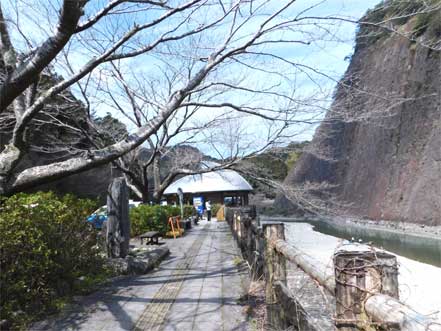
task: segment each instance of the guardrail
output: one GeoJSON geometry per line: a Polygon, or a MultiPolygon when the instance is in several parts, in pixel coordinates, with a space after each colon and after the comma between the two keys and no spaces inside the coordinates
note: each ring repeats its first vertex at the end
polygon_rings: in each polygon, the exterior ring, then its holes
{"type": "MultiPolygon", "coordinates": [[[[284,223],[265,223],[260,225],[253,208],[226,208],[226,220],[230,225],[233,234],[242,250],[243,255],[251,267],[253,279],[264,276],[266,284],[266,301],[270,325],[283,327],[300,321],[289,317],[298,314],[299,308],[287,287],[287,276],[286,260],[293,262],[335,297],[336,306],[334,319],[337,330],[342,331],[364,330],[441,331],[441,321],[419,313],[398,300],[398,269],[396,256],[367,245],[357,244],[342,245],[333,255],[334,266],[332,270],[285,241],[284,223]]],[[[304,330],[316,330],[314,326],[308,325],[304,330]]]]}

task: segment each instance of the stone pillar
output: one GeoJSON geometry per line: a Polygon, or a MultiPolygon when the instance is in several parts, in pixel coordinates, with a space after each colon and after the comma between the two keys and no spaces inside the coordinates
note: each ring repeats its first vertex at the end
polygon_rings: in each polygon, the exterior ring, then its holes
{"type": "Polygon", "coordinates": [[[108,191],[107,204],[108,214],[106,238],[107,248],[107,253],[109,257],[125,257],[129,251],[130,229],[130,225],[128,205],[128,190],[124,177],[120,177],[114,179],[110,185],[108,191]]]}
{"type": "Polygon", "coordinates": [[[373,331],[378,329],[372,323],[366,313],[364,305],[367,299],[375,294],[381,293],[398,299],[398,270],[396,257],[383,251],[376,251],[370,246],[358,244],[345,245],[335,252],[334,257],[335,276],[336,284],[335,290],[336,304],[336,326],[339,331],[353,331],[358,330],[373,331]]]}

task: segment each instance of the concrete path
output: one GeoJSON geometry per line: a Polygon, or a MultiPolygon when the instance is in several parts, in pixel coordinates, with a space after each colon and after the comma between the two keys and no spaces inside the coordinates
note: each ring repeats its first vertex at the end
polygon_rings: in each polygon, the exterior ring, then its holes
{"type": "Polygon", "coordinates": [[[246,271],[238,269],[236,265],[240,257],[240,253],[225,222],[210,221],[202,221],[182,238],[166,240],[172,254],[153,272],[143,276],[125,278],[117,281],[104,291],[100,291],[83,298],[60,317],[34,325],[33,330],[67,330],[106,331],[129,330],[144,331],[165,330],[169,331],[176,330],[182,331],[189,330],[249,330],[248,323],[239,299],[244,295],[249,276],[246,271]]]}

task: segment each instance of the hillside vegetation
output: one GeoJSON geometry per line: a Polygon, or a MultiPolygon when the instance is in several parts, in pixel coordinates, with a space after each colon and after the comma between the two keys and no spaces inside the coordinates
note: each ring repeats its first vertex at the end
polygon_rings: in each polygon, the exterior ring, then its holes
{"type": "Polygon", "coordinates": [[[250,183],[253,186],[255,194],[263,194],[267,199],[272,199],[276,196],[277,190],[273,183],[282,183],[286,176],[293,168],[303,152],[308,143],[306,142],[293,142],[284,147],[276,147],[248,159],[241,161],[238,167],[239,171],[243,172],[244,176],[250,183]]]}
{"type": "Polygon", "coordinates": [[[428,42],[432,41],[435,45],[439,44],[439,40],[441,37],[441,0],[384,0],[372,9],[367,12],[365,16],[361,18],[360,22],[367,23],[360,25],[357,37],[357,47],[364,47],[372,44],[379,40],[383,40],[392,33],[392,29],[407,36],[411,39],[415,39],[424,35],[428,42]],[[438,8],[438,10],[430,10],[433,8],[438,8]]]}

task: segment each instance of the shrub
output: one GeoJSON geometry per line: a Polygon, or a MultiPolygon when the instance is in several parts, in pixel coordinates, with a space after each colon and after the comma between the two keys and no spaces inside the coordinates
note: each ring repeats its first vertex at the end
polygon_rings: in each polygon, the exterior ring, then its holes
{"type": "Polygon", "coordinates": [[[193,215],[194,211],[194,206],[190,205],[184,205],[184,211],[183,209],[184,214],[184,218],[187,218],[193,215]]]}
{"type": "MultiPolygon", "coordinates": [[[[441,3],[441,0],[383,0],[372,10],[368,11],[361,21],[373,23],[378,23],[390,21],[396,29],[405,24],[415,17],[415,22],[413,36],[418,37],[422,35],[427,31],[430,37],[439,37],[441,34],[441,24],[439,18],[439,10],[434,9],[441,3]]],[[[369,25],[363,25],[359,27],[357,46],[368,46],[373,44],[384,37],[389,35],[389,30],[369,25]]]]}
{"type": "Polygon", "coordinates": [[[131,232],[131,237],[136,236],[141,234],[147,231],[158,231],[162,235],[166,234],[167,228],[167,209],[162,206],[158,206],[141,205],[130,210],[131,232]]]}
{"type": "Polygon", "coordinates": [[[441,36],[441,21],[439,12],[430,12],[428,13],[422,13],[417,16],[415,25],[414,30],[414,37],[418,37],[422,35],[427,31],[429,37],[433,37],[438,38],[441,36]]]}
{"type": "MultiPolygon", "coordinates": [[[[131,237],[137,236],[148,231],[157,231],[164,236],[167,231],[167,221],[170,216],[178,216],[182,213],[179,206],[141,205],[130,210],[131,232],[131,237]]],[[[185,205],[183,210],[184,214],[184,218],[191,216],[193,211],[193,206],[185,205]]]]}
{"type": "Polygon", "coordinates": [[[55,309],[58,297],[73,293],[80,277],[89,279],[102,273],[103,261],[96,247],[96,231],[84,220],[96,207],[96,202],[84,199],[78,199],[71,195],[60,197],[51,192],[45,193],[40,192],[33,194],[17,194],[9,198],[3,198],[0,203],[0,232],[2,236],[0,243],[0,285],[1,319],[8,319],[17,322],[17,314],[12,313],[19,311],[23,312],[22,319],[32,319],[55,309]]]}
{"type": "MultiPolygon", "coordinates": [[[[166,210],[168,217],[173,216],[177,216],[181,215],[181,210],[179,206],[163,206],[166,210]]],[[[189,205],[184,205],[183,208],[183,214],[184,218],[190,217],[192,215],[194,207],[189,205]]]]}
{"type": "Polygon", "coordinates": [[[180,216],[181,214],[181,210],[179,206],[176,206],[169,205],[165,206],[162,206],[161,209],[162,207],[167,215],[167,218],[173,216],[180,216]]]}
{"type": "Polygon", "coordinates": [[[216,204],[212,204],[211,211],[212,209],[212,216],[215,217],[216,217],[217,212],[218,212],[222,205],[217,203],[216,204]]]}

